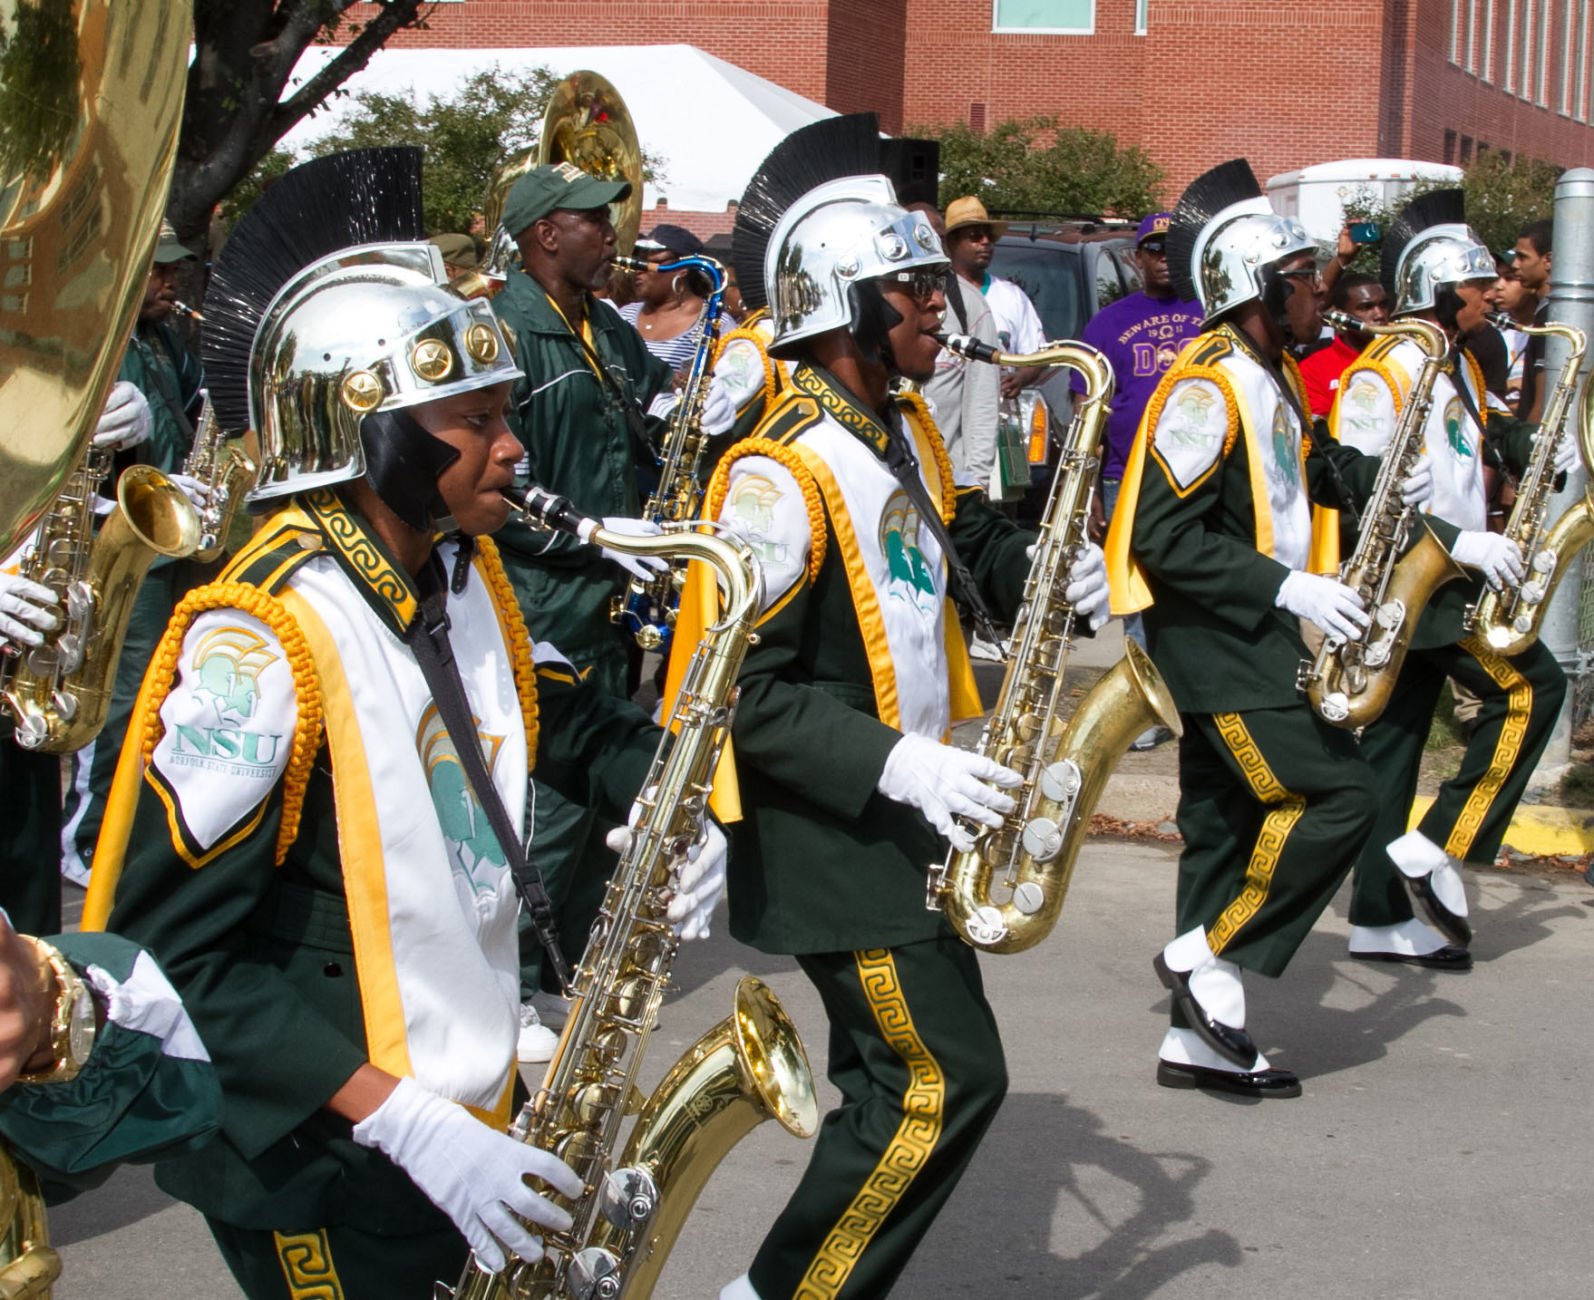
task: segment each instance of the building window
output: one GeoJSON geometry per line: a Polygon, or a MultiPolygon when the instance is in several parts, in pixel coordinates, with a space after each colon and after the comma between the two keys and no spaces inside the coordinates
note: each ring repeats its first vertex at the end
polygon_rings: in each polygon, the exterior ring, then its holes
{"type": "Polygon", "coordinates": [[[1583,122],[1590,121],[1589,92],[1590,54],[1590,6],[1587,0],[1579,0],[1579,35],[1578,76],[1574,115],[1583,122]]]}
{"type": "Polygon", "coordinates": [[[1535,0],[1524,0],[1523,24],[1521,42],[1521,61],[1519,94],[1522,99],[1530,102],[1533,96],[1534,50],[1535,46],[1537,7],[1535,0]]]}
{"type": "Polygon", "coordinates": [[[1454,165],[1457,145],[1457,132],[1451,128],[1444,131],[1443,144],[1443,162],[1448,165],[1454,165]]]}
{"type": "Polygon", "coordinates": [[[1450,45],[1448,57],[1450,63],[1454,65],[1459,64],[1462,44],[1461,33],[1463,0],[1452,0],[1451,7],[1451,18],[1450,45]]]}
{"type": "Polygon", "coordinates": [[[1484,19],[1480,75],[1484,82],[1492,82],[1494,73],[1494,41],[1497,17],[1496,8],[1496,0],[1487,0],[1484,19]]]}
{"type": "Polygon", "coordinates": [[[1566,0],[1562,7],[1562,57],[1559,114],[1571,117],[1573,110],[1574,76],[1573,58],[1575,47],[1575,6],[1572,0],[1566,0]]]}
{"type": "Polygon", "coordinates": [[[1095,0],[993,0],[993,32],[1026,32],[1048,34],[1094,34],[1095,0]]]}
{"type": "Polygon", "coordinates": [[[1460,138],[1460,146],[1457,161],[1460,166],[1464,168],[1471,164],[1473,153],[1473,138],[1463,134],[1460,138]]]}
{"type": "Polygon", "coordinates": [[[1149,0],[1136,0],[1135,6],[1134,29],[1134,35],[1146,35],[1148,30],[1148,14],[1149,0]]]}
{"type": "Polygon", "coordinates": [[[1549,49],[1553,24],[1553,0],[1543,0],[1539,20],[1536,43],[1537,59],[1537,69],[1535,78],[1536,92],[1535,102],[1541,107],[1548,107],[1550,100],[1549,80],[1550,76],[1549,49]]]}
{"type": "Polygon", "coordinates": [[[1475,74],[1477,70],[1477,0],[1467,0],[1466,13],[1465,64],[1467,73],[1475,74]]]}

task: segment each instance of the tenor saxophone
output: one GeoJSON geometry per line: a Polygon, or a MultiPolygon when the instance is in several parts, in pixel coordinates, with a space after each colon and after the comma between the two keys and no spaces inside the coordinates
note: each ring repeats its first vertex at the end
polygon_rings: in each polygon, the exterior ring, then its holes
{"type": "Polygon", "coordinates": [[[1082,375],[1087,391],[1076,407],[1046,505],[1022,604],[1006,649],[1009,661],[997,705],[984,728],[976,751],[1019,772],[1025,778],[1014,809],[996,829],[965,823],[976,839],[971,851],[952,850],[944,863],[930,868],[926,907],[944,911],[952,927],[971,945],[997,954],[1024,951],[1045,938],[1058,919],[1091,812],[1115,764],[1135,736],[1156,723],[1182,733],[1176,704],[1155,666],[1137,644],[1126,640],[1124,658],[1095,684],[1065,725],[1062,716],[1066,673],[1076,616],[1065,596],[1070,565],[1084,550],[1097,467],[1097,453],[1114,387],[1111,366],[1097,350],[1080,343],[1053,343],[1032,354],[1010,356],[961,335],[941,339],[949,349],[972,359],[1013,366],[1068,366],[1082,375]]]}
{"type": "Polygon", "coordinates": [[[1302,664],[1298,684],[1319,716],[1332,725],[1348,729],[1361,728],[1380,717],[1396,684],[1415,626],[1434,589],[1465,574],[1414,507],[1405,504],[1399,487],[1420,457],[1435,384],[1449,349],[1448,338],[1436,324],[1410,317],[1376,327],[1337,311],[1324,311],[1324,321],[1337,328],[1409,338],[1423,350],[1423,362],[1402,409],[1362,516],[1355,553],[1340,566],[1339,581],[1359,594],[1372,620],[1361,641],[1345,642],[1325,637],[1312,662],[1302,664]]]}
{"type": "MultiPolygon", "coordinates": [[[[687,256],[655,268],[635,258],[616,257],[616,264],[627,270],[650,269],[659,272],[698,270],[708,277],[713,287],[705,302],[702,331],[661,447],[659,480],[643,508],[641,517],[662,525],[687,523],[700,517],[704,489],[699,475],[709,440],[701,425],[712,375],[708,367],[717,345],[722,304],[727,278],[724,266],[703,256],[687,256]]],[[[673,565],[648,580],[633,579],[623,597],[616,597],[611,612],[612,621],[628,630],[642,650],[666,650],[674,625],[684,574],[684,565],[673,565]]]]}
{"type": "Polygon", "coordinates": [[[679,944],[666,916],[672,864],[697,836],[712,777],[734,711],[737,679],[761,600],[762,574],[748,551],[716,535],[678,530],[647,538],[613,533],[574,512],[565,500],[535,488],[511,501],[535,524],[559,528],[587,541],[633,554],[704,561],[714,571],[726,596],[726,612],[699,644],[638,803],[640,812],[573,980],[570,1016],[540,1088],[514,1119],[510,1135],[557,1154],[583,1178],[584,1190],[574,1203],[555,1197],[575,1219],[569,1232],[543,1232],[545,1255],[536,1263],[514,1258],[501,1274],[486,1273],[472,1259],[451,1295],[456,1300],[642,1299],[647,1297],[700,1190],[730,1147],[759,1122],[772,1117],[796,1136],[810,1136],[818,1122],[812,1074],[799,1036],[774,994],[753,977],[738,984],[733,1014],[687,1050],[643,1106],[622,1149],[620,1128],[634,1109],[637,1076],[679,944]]]}
{"type": "MultiPolygon", "coordinates": [[[[1522,584],[1499,591],[1486,587],[1478,603],[1468,611],[1467,630],[1481,636],[1494,651],[1507,656],[1523,652],[1538,638],[1542,618],[1571,558],[1594,536],[1594,511],[1588,491],[1551,525],[1548,514],[1555,483],[1554,459],[1570,413],[1588,345],[1584,330],[1555,321],[1541,326],[1522,326],[1501,312],[1490,317],[1497,326],[1510,326],[1528,334],[1563,337],[1571,349],[1544,410],[1540,431],[1503,533],[1516,543],[1528,572],[1522,584]]],[[[1586,469],[1590,464],[1593,412],[1586,393],[1578,426],[1579,446],[1586,469]]]]}
{"type": "Polygon", "coordinates": [[[206,504],[199,514],[202,533],[192,558],[201,563],[209,563],[221,557],[225,550],[230,529],[238,505],[255,484],[260,469],[241,447],[242,439],[228,437],[215,417],[207,391],[201,391],[202,408],[190,453],[181,472],[205,485],[209,494],[206,504]]]}
{"type": "Polygon", "coordinates": [[[135,597],[151,564],[160,556],[184,559],[196,550],[202,530],[198,513],[184,494],[166,475],[150,466],[133,465],[122,473],[116,485],[117,504],[96,533],[92,527],[98,487],[114,465],[112,450],[90,446],[42,520],[20,575],[55,591],[60,601],[60,626],[36,647],[21,647],[0,665],[0,690],[16,724],[15,739],[26,749],[68,754],[90,743],[103,726],[109,709],[117,665],[135,597]]]}

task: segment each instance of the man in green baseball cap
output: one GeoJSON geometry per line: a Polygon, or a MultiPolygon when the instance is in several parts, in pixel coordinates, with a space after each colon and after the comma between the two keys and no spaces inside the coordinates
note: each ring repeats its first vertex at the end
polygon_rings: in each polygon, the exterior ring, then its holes
{"type": "MultiPolygon", "coordinates": [[[[599,179],[566,162],[538,167],[516,181],[505,201],[501,225],[518,244],[522,263],[493,300],[494,309],[513,331],[517,362],[525,377],[513,389],[508,419],[527,452],[517,486],[533,481],[568,498],[580,511],[622,531],[657,531],[635,519],[643,507],[637,473],[657,474],[656,447],[664,413],[674,403],[673,370],[648,352],[639,333],[592,293],[606,287],[618,249],[608,204],[629,196],[630,184],[599,179]]],[[[609,611],[642,562],[509,522],[495,536],[507,572],[536,639],[556,645],[588,684],[617,699],[628,697],[628,648],[609,611]]],[[[559,929],[573,961],[579,954],[615,862],[591,813],[537,781],[533,832],[538,865],[558,912],[559,929]]],[[[542,977],[540,947],[522,936],[522,1062],[547,1061],[557,1041],[531,1004],[542,977]]]]}

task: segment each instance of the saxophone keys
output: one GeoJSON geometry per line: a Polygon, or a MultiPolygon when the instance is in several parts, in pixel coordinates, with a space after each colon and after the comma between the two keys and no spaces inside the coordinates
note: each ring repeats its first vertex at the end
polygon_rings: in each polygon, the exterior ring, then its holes
{"type": "Polygon", "coordinates": [[[1056,803],[1065,803],[1071,808],[1083,784],[1082,772],[1073,759],[1062,759],[1043,768],[1040,779],[1041,792],[1047,800],[1056,803]]]}
{"type": "Polygon", "coordinates": [[[1547,577],[1556,568],[1557,558],[1556,554],[1552,549],[1546,548],[1537,552],[1532,559],[1531,568],[1536,573],[1547,577]]]}
{"type": "Polygon", "coordinates": [[[992,946],[1002,941],[1008,932],[1008,928],[1002,917],[1000,910],[993,906],[985,905],[978,908],[966,918],[965,927],[969,940],[976,945],[986,947],[992,946]]]}
{"type": "Polygon", "coordinates": [[[606,1174],[599,1204],[600,1212],[609,1223],[621,1228],[633,1228],[645,1225],[653,1216],[658,1206],[659,1192],[655,1181],[646,1170],[635,1167],[623,1167],[606,1174]]]}
{"type": "Polygon", "coordinates": [[[1546,593],[1546,585],[1536,580],[1529,580],[1522,585],[1519,595],[1522,602],[1529,605],[1536,605],[1542,602],[1546,593]]]}
{"type": "Polygon", "coordinates": [[[566,1284],[571,1300],[615,1300],[621,1293],[620,1262],[613,1253],[598,1247],[588,1247],[571,1256],[566,1278],[566,1284]]]}
{"type": "MultiPolygon", "coordinates": [[[[1062,849],[1064,842],[1063,829],[1057,820],[1047,817],[1035,817],[1025,824],[1022,836],[1023,848],[1030,858],[1037,862],[1045,862],[1055,857],[1062,849]]],[[[1033,908],[1026,908],[1019,904],[1019,894],[1026,888],[1022,883],[1014,891],[1014,903],[1027,913],[1039,908],[1038,900],[1033,908]]]]}
{"type": "Polygon", "coordinates": [[[1379,604],[1374,613],[1374,619],[1378,626],[1390,632],[1397,630],[1404,621],[1406,610],[1405,603],[1397,598],[1379,604]]]}

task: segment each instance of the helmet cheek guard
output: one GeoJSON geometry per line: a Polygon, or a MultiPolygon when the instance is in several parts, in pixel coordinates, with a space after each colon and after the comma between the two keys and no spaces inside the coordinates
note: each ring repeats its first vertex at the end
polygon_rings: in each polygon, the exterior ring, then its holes
{"type": "Polygon", "coordinates": [[[374,411],[360,422],[360,440],[365,459],[365,479],[379,498],[409,527],[422,533],[442,525],[447,532],[447,511],[438,488],[439,477],[461,456],[458,450],[425,430],[405,408],[374,411]]]}
{"type": "Polygon", "coordinates": [[[889,332],[904,319],[885,299],[877,280],[866,280],[848,286],[848,303],[851,315],[851,333],[860,351],[866,359],[884,364],[894,370],[894,360],[890,351],[889,332]]]}
{"type": "Polygon", "coordinates": [[[1436,286],[1433,293],[1432,309],[1438,324],[1447,331],[1454,333],[1457,328],[1459,314],[1464,304],[1454,283],[1443,283],[1436,286]]]}

